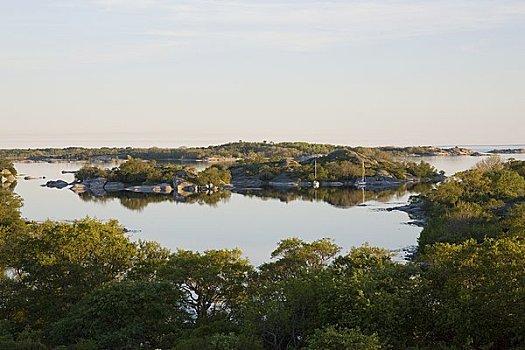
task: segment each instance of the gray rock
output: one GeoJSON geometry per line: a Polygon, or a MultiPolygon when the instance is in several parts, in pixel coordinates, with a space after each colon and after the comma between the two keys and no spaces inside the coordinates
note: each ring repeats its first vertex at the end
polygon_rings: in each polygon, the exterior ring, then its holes
{"type": "Polygon", "coordinates": [[[269,185],[273,187],[284,188],[291,188],[298,187],[298,183],[296,182],[286,182],[273,181],[269,182],[269,185]]]}
{"type": "Polygon", "coordinates": [[[106,182],[103,186],[104,190],[108,192],[116,192],[125,190],[125,187],[124,183],[120,182],[106,182]]]}
{"type": "Polygon", "coordinates": [[[69,185],[66,181],[62,180],[51,180],[46,182],[46,186],[50,188],[56,188],[61,189],[66,187],[69,185]]]}
{"type": "Polygon", "coordinates": [[[96,189],[97,190],[103,190],[104,188],[104,186],[107,182],[106,178],[100,177],[99,178],[89,179],[83,181],[82,183],[91,191],[96,189]]]}

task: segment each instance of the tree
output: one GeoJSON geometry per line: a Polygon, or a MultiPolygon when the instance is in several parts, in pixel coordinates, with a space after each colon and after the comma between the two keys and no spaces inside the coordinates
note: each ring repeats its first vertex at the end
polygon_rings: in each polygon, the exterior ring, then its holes
{"type": "Polygon", "coordinates": [[[232,310],[236,309],[246,298],[246,285],[249,274],[254,270],[246,258],[242,258],[240,249],[231,250],[208,250],[202,253],[185,250],[179,250],[171,256],[164,270],[162,278],[176,285],[183,292],[185,307],[189,309],[198,322],[207,320],[220,315],[230,319],[232,310]]]}
{"type": "Polygon", "coordinates": [[[112,172],[111,180],[116,181],[120,181],[129,184],[141,184],[145,182],[148,178],[154,177],[158,177],[157,170],[155,169],[156,165],[156,161],[144,161],[139,159],[129,158],[126,162],[122,163],[119,167],[112,172]]]}
{"type": "Polygon", "coordinates": [[[137,244],[137,249],[135,254],[132,258],[130,270],[126,274],[127,279],[132,280],[153,281],[158,279],[160,273],[165,267],[169,261],[170,256],[170,252],[168,249],[161,247],[159,243],[139,240],[137,244]]]}
{"type": "Polygon", "coordinates": [[[42,224],[32,224],[20,231],[3,233],[0,242],[0,266],[9,276],[2,286],[9,289],[2,291],[10,297],[5,301],[7,314],[22,326],[29,325],[36,328],[40,328],[59,318],[77,301],[85,294],[104,284],[121,278],[130,266],[131,259],[135,252],[135,246],[127,238],[122,227],[115,221],[104,223],[90,219],[85,219],[70,223],[61,223],[48,221],[42,224]]]}
{"type": "Polygon", "coordinates": [[[243,321],[250,329],[261,337],[268,348],[275,349],[297,348],[303,345],[305,337],[319,327],[322,321],[319,316],[319,301],[323,292],[324,273],[330,262],[341,249],[329,239],[322,239],[311,242],[305,242],[297,238],[282,240],[272,253],[272,257],[278,261],[264,264],[260,267],[260,271],[250,280],[249,298],[243,309],[243,321]]]}
{"type": "Polygon", "coordinates": [[[54,344],[70,345],[76,343],[80,339],[91,339],[102,349],[133,349],[141,347],[153,349],[163,346],[166,337],[179,337],[185,325],[187,315],[182,309],[180,292],[168,283],[135,281],[113,283],[95,290],[90,293],[77,303],[65,317],[51,326],[51,338],[54,344]]]}
{"type": "Polygon", "coordinates": [[[22,199],[11,191],[7,189],[0,188],[0,232],[4,230],[12,231],[19,227],[24,223],[21,219],[20,213],[20,209],[22,206],[22,199]]]}
{"type": "Polygon", "coordinates": [[[294,276],[303,272],[319,271],[327,267],[329,263],[337,254],[342,249],[327,238],[320,239],[309,243],[296,238],[290,238],[281,241],[276,249],[271,254],[272,259],[277,259],[277,261],[263,264],[260,268],[262,274],[269,274],[271,279],[285,279],[294,276]]]}
{"type": "Polygon", "coordinates": [[[307,339],[307,343],[306,350],[351,350],[356,349],[363,350],[378,350],[382,348],[381,344],[376,334],[368,336],[363,334],[358,329],[338,329],[334,327],[328,327],[321,330],[316,330],[316,332],[307,339]]]}
{"type": "Polygon", "coordinates": [[[108,175],[107,171],[101,168],[96,166],[85,165],[75,173],[75,178],[82,181],[84,180],[96,178],[101,177],[105,177],[108,175]]]}
{"type": "Polygon", "coordinates": [[[442,341],[450,345],[462,346],[468,338],[473,348],[510,349],[525,345],[525,267],[525,244],[520,237],[508,237],[510,238],[489,239],[479,242],[471,239],[459,244],[448,244],[440,243],[428,248],[424,258],[428,263],[428,269],[423,276],[423,294],[428,295],[426,308],[431,311],[426,318],[433,321],[429,326],[427,335],[430,341],[442,341]]]}
{"type": "Polygon", "coordinates": [[[413,340],[415,323],[411,320],[418,318],[413,309],[414,303],[412,297],[418,284],[418,267],[411,264],[403,265],[393,262],[391,253],[384,249],[365,245],[351,250],[347,255],[336,258],[327,273],[326,281],[320,294],[319,302],[320,318],[323,324],[329,324],[350,329],[360,329],[366,334],[377,333],[382,340],[396,348],[407,348],[413,340]]]}
{"type": "Polygon", "coordinates": [[[217,185],[223,185],[231,183],[231,175],[230,171],[226,169],[222,169],[216,166],[212,166],[198,173],[196,181],[200,185],[206,185],[210,184],[217,185]]]}

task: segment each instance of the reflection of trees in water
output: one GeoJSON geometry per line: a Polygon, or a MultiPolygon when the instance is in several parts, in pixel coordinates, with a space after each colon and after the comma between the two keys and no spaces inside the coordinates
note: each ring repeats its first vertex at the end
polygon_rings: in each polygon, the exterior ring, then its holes
{"type": "Polygon", "coordinates": [[[132,210],[140,211],[144,209],[148,204],[153,203],[157,203],[167,201],[176,201],[171,195],[151,194],[128,192],[114,192],[108,193],[103,196],[95,196],[87,192],[82,193],[78,196],[85,201],[100,203],[104,203],[113,201],[117,198],[119,200],[121,205],[126,208],[132,210]]]}
{"type": "Polygon", "coordinates": [[[211,206],[216,207],[219,202],[228,202],[231,197],[231,192],[223,190],[224,191],[219,191],[207,193],[198,193],[191,195],[186,198],[185,202],[191,204],[196,203],[202,205],[207,205],[211,206]]]}
{"type": "Polygon", "coordinates": [[[151,203],[170,202],[179,202],[191,204],[196,203],[204,205],[216,206],[218,202],[224,201],[228,201],[231,196],[231,192],[227,191],[218,191],[213,193],[197,193],[184,198],[184,200],[177,200],[173,195],[159,194],[138,193],[130,192],[112,192],[102,196],[95,196],[87,192],[79,194],[79,197],[84,201],[89,202],[104,203],[113,201],[118,199],[123,207],[136,211],[142,211],[145,207],[151,203]]]}
{"type": "MultiPolygon", "coordinates": [[[[243,190],[234,192],[251,197],[256,197],[262,200],[273,199],[277,199],[283,202],[289,202],[297,200],[316,202],[325,202],[340,208],[347,208],[358,205],[366,201],[373,201],[386,202],[403,196],[407,193],[420,193],[428,191],[432,186],[428,184],[409,184],[393,189],[378,191],[380,190],[367,190],[363,191],[359,189],[347,188],[291,189],[279,189],[269,188],[261,190],[243,190]]],[[[219,202],[228,202],[231,197],[231,191],[218,191],[209,193],[196,193],[186,197],[178,199],[171,195],[159,194],[151,194],[128,192],[116,192],[108,193],[104,196],[94,196],[86,192],[78,195],[84,201],[103,203],[117,199],[123,207],[136,211],[142,211],[149,203],[172,202],[205,205],[216,207],[219,202]]]]}
{"type": "Polygon", "coordinates": [[[252,197],[257,197],[263,199],[278,199],[283,202],[289,202],[297,200],[325,202],[337,207],[344,208],[355,206],[367,201],[373,201],[386,202],[403,196],[407,193],[419,193],[427,190],[430,185],[420,184],[414,185],[404,185],[394,189],[384,190],[365,190],[349,188],[289,189],[284,190],[282,189],[269,188],[261,190],[253,190],[237,191],[241,194],[252,197]]]}

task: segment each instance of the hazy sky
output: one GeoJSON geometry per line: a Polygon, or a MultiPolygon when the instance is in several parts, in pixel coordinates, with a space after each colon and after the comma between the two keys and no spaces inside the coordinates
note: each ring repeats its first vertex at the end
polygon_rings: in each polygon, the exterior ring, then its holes
{"type": "Polygon", "coordinates": [[[297,140],[369,145],[390,144],[500,144],[525,143],[525,1],[449,0],[364,1],[260,0],[0,0],[0,147],[87,145],[149,145],[172,146],[216,143],[237,140],[297,140]]]}

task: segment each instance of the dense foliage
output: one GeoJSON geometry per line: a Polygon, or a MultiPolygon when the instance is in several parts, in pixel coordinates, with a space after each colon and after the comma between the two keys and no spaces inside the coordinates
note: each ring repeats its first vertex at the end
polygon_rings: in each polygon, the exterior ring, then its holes
{"type": "Polygon", "coordinates": [[[458,243],[473,238],[480,241],[487,237],[518,236],[524,237],[525,219],[525,162],[519,161],[511,161],[504,163],[495,156],[479,163],[474,169],[459,173],[425,196],[429,221],[422,233],[420,239],[421,247],[436,242],[458,243]]]}
{"type": "Polygon", "coordinates": [[[523,184],[524,162],[501,163],[490,159],[475,169],[458,175],[427,195],[430,222],[426,230],[432,230],[434,240],[425,242],[417,262],[395,263],[387,250],[364,245],[345,252],[328,238],[307,242],[294,238],[282,240],[271,254],[271,260],[255,269],[238,249],[197,252],[182,250],[171,252],[152,242],[131,242],[118,223],[85,219],[70,223],[26,223],[19,217],[20,201],[11,191],[1,190],[0,231],[0,349],[208,349],[212,350],[251,349],[289,350],[294,349],[525,349],[525,218],[523,184]]]}
{"type": "Polygon", "coordinates": [[[12,162],[5,159],[0,158],[0,172],[3,170],[7,170],[13,175],[17,175],[17,172],[12,162]]]}
{"type": "Polygon", "coordinates": [[[130,158],[118,166],[111,169],[104,169],[97,166],[89,165],[83,166],[75,175],[76,180],[83,180],[101,177],[105,178],[109,181],[120,182],[127,184],[136,184],[134,185],[147,184],[172,183],[175,178],[180,178],[201,185],[213,184],[218,185],[230,184],[231,176],[230,172],[223,166],[218,164],[207,168],[201,172],[197,172],[194,167],[184,166],[168,163],[163,163],[159,164],[155,161],[146,161],[138,159],[130,158]]]}
{"type": "Polygon", "coordinates": [[[365,148],[359,152],[348,149],[339,149],[326,155],[307,159],[301,162],[288,159],[276,161],[246,161],[235,164],[230,167],[233,177],[251,177],[255,176],[264,181],[275,181],[279,179],[310,181],[316,179],[320,181],[353,181],[363,175],[363,164],[365,168],[365,176],[389,177],[404,180],[410,179],[426,181],[436,180],[440,175],[434,167],[425,162],[403,162],[394,160],[390,154],[376,150],[372,152],[365,148]]]}

